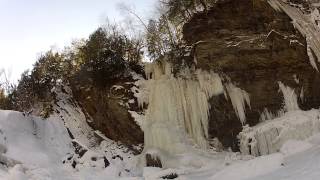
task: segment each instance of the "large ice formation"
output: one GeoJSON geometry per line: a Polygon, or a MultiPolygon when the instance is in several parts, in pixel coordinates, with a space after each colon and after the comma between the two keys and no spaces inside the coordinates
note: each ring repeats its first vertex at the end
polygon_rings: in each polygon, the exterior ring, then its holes
{"type": "MultiPolygon", "coordinates": [[[[146,75],[148,79],[145,83],[149,94],[148,98],[140,99],[143,101],[148,100],[148,108],[146,112],[146,117],[144,125],[145,141],[145,149],[157,149],[174,154],[182,153],[190,149],[190,147],[195,146],[199,148],[206,149],[208,144],[207,140],[208,136],[208,115],[210,107],[208,100],[213,96],[224,93],[224,89],[219,75],[213,72],[207,72],[199,70],[191,70],[187,68],[185,69],[176,77],[172,74],[172,69],[169,63],[162,62],[162,63],[155,62],[146,66],[146,75]]],[[[139,102],[139,104],[143,104],[146,102],[139,102]]]]}
{"type": "Polygon", "coordinates": [[[315,134],[320,132],[320,123],[319,110],[303,111],[297,110],[299,111],[294,111],[288,112],[283,116],[272,120],[263,122],[253,127],[245,127],[242,132],[238,135],[240,142],[240,151],[244,154],[248,154],[256,156],[264,155],[274,153],[279,151],[283,144],[287,141],[291,139],[298,140],[303,140],[315,134]]]}

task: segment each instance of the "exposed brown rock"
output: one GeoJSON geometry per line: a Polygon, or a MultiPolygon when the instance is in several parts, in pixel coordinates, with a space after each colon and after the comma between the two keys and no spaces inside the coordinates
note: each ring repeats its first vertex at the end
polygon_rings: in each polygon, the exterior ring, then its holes
{"type": "Polygon", "coordinates": [[[133,81],[130,76],[125,79],[120,79],[116,82],[111,82],[107,86],[103,88],[99,88],[92,86],[82,87],[78,87],[75,85],[72,86],[73,92],[75,97],[79,102],[82,107],[88,114],[93,120],[89,123],[93,128],[100,131],[107,137],[113,140],[118,141],[128,146],[136,145],[142,143],[143,143],[143,132],[131,116],[128,110],[137,110],[138,106],[135,100],[133,104],[127,103],[131,99],[134,99],[133,94],[130,89],[133,85],[133,81]],[[124,88],[114,88],[118,86],[118,87],[122,86],[124,88]]]}
{"type": "MultiPolygon", "coordinates": [[[[197,67],[208,70],[213,70],[222,76],[229,77],[234,84],[250,94],[251,104],[251,110],[247,109],[246,113],[247,121],[250,125],[254,125],[258,123],[261,112],[266,108],[275,113],[282,108],[283,98],[281,93],[279,92],[278,81],[282,81],[285,85],[295,88],[295,92],[299,95],[303,87],[304,99],[299,101],[300,107],[305,110],[313,108],[318,108],[320,104],[320,74],[310,65],[306,49],[306,42],[299,32],[295,30],[291,23],[291,19],[284,13],[279,13],[269,6],[266,0],[221,0],[206,13],[198,13],[185,25],[183,31],[186,42],[191,45],[194,44],[194,54],[197,59],[197,67]],[[299,84],[293,79],[294,74],[299,80],[299,84]]],[[[211,98],[210,123],[209,130],[211,137],[218,137],[223,144],[236,150],[238,146],[236,137],[242,128],[240,122],[235,114],[230,101],[226,100],[224,96],[211,98]]]]}
{"type": "Polygon", "coordinates": [[[159,158],[154,156],[155,155],[147,154],[145,155],[146,159],[146,167],[157,167],[162,168],[162,164],[160,159],[159,158]]]}

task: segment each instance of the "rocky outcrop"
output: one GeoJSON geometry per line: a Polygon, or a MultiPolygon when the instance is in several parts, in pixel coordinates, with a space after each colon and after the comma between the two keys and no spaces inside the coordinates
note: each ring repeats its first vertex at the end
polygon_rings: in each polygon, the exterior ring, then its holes
{"type": "MultiPolygon", "coordinates": [[[[306,110],[313,108],[318,108],[320,104],[320,75],[310,64],[306,46],[306,40],[293,26],[290,19],[286,14],[277,12],[270,6],[266,0],[220,0],[207,12],[199,13],[195,15],[189,22],[185,24],[183,30],[184,38],[189,45],[193,45],[198,68],[209,70],[213,70],[225,78],[225,82],[230,81],[238,87],[244,90],[249,94],[251,102],[251,109],[246,108],[246,120],[249,125],[254,125],[258,123],[261,114],[265,108],[274,113],[280,110],[283,106],[283,97],[279,90],[279,81],[288,86],[295,89],[296,94],[302,95],[298,102],[301,109],[306,110]]],[[[211,105],[209,125],[209,133],[211,137],[218,137],[221,142],[227,147],[231,147],[236,151],[238,147],[237,134],[241,131],[242,126],[233,109],[231,102],[222,95],[210,100],[211,105]]]]}
{"type": "Polygon", "coordinates": [[[89,125],[93,127],[93,129],[98,130],[104,134],[107,137],[113,140],[118,141],[130,147],[143,143],[143,132],[134,120],[134,119],[128,111],[138,111],[138,105],[131,89],[134,85],[134,80],[130,75],[119,78],[115,81],[111,81],[103,88],[90,85],[90,83],[79,83],[79,81],[85,81],[90,82],[90,78],[84,75],[79,75],[73,79],[71,85],[73,93],[76,99],[82,107],[83,110],[88,113],[89,125]]]}
{"type": "Polygon", "coordinates": [[[162,164],[160,159],[157,157],[151,154],[146,153],[148,154],[145,155],[146,161],[146,166],[149,167],[157,167],[162,168],[162,164]]]}

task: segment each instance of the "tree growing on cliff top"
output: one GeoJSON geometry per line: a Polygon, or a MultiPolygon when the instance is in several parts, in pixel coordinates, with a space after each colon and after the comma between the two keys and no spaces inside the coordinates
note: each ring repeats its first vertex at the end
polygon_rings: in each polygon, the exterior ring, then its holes
{"type": "Polygon", "coordinates": [[[208,11],[208,8],[218,0],[162,0],[161,2],[167,9],[167,13],[168,17],[171,21],[175,21],[176,23],[180,23],[184,22],[192,17],[194,12],[198,11],[199,9],[203,9],[204,11],[208,11]]]}

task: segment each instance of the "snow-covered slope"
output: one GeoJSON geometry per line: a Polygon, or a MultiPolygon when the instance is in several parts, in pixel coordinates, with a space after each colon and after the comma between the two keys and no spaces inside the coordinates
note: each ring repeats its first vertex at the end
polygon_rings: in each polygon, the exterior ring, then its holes
{"type": "Polygon", "coordinates": [[[61,168],[61,161],[64,156],[72,151],[71,141],[65,128],[63,128],[63,124],[61,121],[47,120],[42,120],[42,119],[30,116],[26,117],[21,113],[9,111],[0,111],[1,146],[2,147],[1,156],[1,164],[2,164],[0,177],[3,179],[48,179],[53,175],[57,176],[58,179],[68,177],[68,172],[61,168]]]}
{"type": "MultiPolygon", "coordinates": [[[[10,111],[0,111],[0,179],[6,180],[49,179],[66,180],[83,179],[118,179],[131,177],[129,179],[159,179],[163,177],[173,177],[177,176],[181,179],[189,179],[202,180],[209,179],[213,180],[244,179],[317,179],[320,171],[320,134],[316,134],[312,137],[304,141],[292,140],[285,141],[278,152],[268,155],[257,157],[242,155],[238,153],[226,152],[211,153],[211,157],[198,157],[198,160],[204,161],[205,158],[207,165],[197,168],[179,167],[175,169],[145,168],[139,170],[137,158],[130,153],[124,152],[125,148],[110,140],[100,135],[103,139],[101,143],[90,147],[86,147],[84,137],[77,139],[77,133],[74,133],[74,139],[71,138],[63,121],[55,115],[48,119],[43,119],[36,117],[25,115],[23,113],[10,111]],[[87,152],[81,157],[74,151],[73,140],[87,148],[87,152]],[[106,168],[105,158],[109,163],[106,168]],[[73,168],[74,160],[76,164],[73,168]]],[[[315,110],[310,112],[296,111],[293,116],[292,113],[287,113],[282,119],[295,116],[294,124],[299,121],[304,122],[305,118],[300,117],[312,117],[319,112],[315,110]]],[[[191,157],[187,154],[181,156],[181,160],[187,162],[191,157]]],[[[285,120],[272,120],[262,123],[261,127],[273,121],[280,123],[285,120]]],[[[79,118],[73,121],[82,120],[79,118]]],[[[74,114],[70,114],[72,118],[74,114]]]]}
{"type": "Polygon", "coordinates": [[[294,131],[294,125],[298,128],[299,134],[309,134],[300,138],[296,138],[285,133],[277,147],[278,152],[273,150],[272,154],[257,157],[231,152],[213,152],[196,156],[191,153],[181,154],[178,159],[168,159],[168,161],[179,161],[182,166],[178,167],[165,169],[148,167],[144,168],[140,166],[142,156],[135,156],[126,148],[110,140],[98,132],[94,132],[86,123],[87,119],[79,106],[74,102],[67,87],[58,87],[53,91],[58,95],[53,115],[47,119],[43,119],[18,112],[8,111],[0,111],[0,179],[7,180],[42,180],[46,179],[63,180],[94,179],[145,179],[149,180],[174,177],[181,179],[207,180],[252,179],[317,179],[320,171],[320,134],[316,131],[310,131],[309,122],[319,121],[319,110],[287,112],[283,117],[265,122],[252,129],[257,130],[262,129],[267,131],[271,127],[281,127],[283,132],[294,131]],[[305,139],[312,134],[313,138],[305,139]]]}
{"type": "Polygon", "coordinates": [[[101,133],[93,131],[87,123],[87,118],[77,103],[72,100],[72,95],[67,86],[58,86],[52,91],[57,94],[56,101],[53,106],[54,112],[48,119],[44,119],[18,112],[10,111],[0,111],[0,179],[7,180],[7,179],[18,180],[37,179],[41,180],[48,179],[64,180],[93,179],[118,179],[122,177],[132,177],[141,174],[137,169],[138,160],[128,148],[105,137],[101,133]]]}
{"type": "Polygon", "coordinates": [[[210,177],[202,179],[215,179],[224,180],[235,179],[240,180],[244,179],[257,180],[255,179],[272,180],[276,179],[279,180],[315,180],[319,178],[320,172],[320,145],[320,138],[319,134],[305,141],[301,141],[291,140],[286,142],[281,148],[280,152],[265,156],[263,156],[244,162],[234,164],[228,167],[216,174],[210,177]]]}

